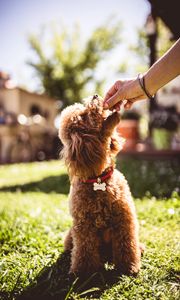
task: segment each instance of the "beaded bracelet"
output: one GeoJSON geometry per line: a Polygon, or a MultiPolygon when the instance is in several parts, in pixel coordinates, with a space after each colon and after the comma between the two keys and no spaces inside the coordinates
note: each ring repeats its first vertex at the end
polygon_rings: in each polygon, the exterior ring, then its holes
{"type": "Polygon", "coordinates": [[[154,100],[154,96],[150,95],[148,91],[146,90],[144,76],[142,74],[138,74],[137,78],[140,85],[142,89],[148,98],[152,100],[153,98],[154,100]]]}

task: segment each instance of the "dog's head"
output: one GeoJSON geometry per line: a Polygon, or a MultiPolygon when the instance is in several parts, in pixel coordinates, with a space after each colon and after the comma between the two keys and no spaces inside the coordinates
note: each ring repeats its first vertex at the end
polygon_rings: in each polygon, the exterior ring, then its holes
{"type": "Polygon", "coordinates": [[[111,112],[103,109],[103,102],[101,98],[96,95],[84,101],[84,104],[77,103],[66,108],[61,112],[60,122],[59,137],[63,145],[63,148],[61,154],[64,159],[69,171],[71,177],[76,175],[85,180],[89,177],[97,176],[103,172],[106,167],[110,166],[113,155],[114,156],[118,153],[122,145],[122,141],[118,137],[114,130],[120,120],[118,112],[111,112]]]}

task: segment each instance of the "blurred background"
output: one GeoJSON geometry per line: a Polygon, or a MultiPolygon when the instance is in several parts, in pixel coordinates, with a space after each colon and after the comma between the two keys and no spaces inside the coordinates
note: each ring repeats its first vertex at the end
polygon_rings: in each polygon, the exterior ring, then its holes
{"type": "MultiPolygon", "coordinates": [[[[121,78],[136,77],[138,73],[144,72],[173,45],[180,35],[180,20],[178,14],[178,0],[128,0],[124,1],[110,0],[91,1],[75,0],[38,0],[25,1],[21,0],[0,0],[0,33],[1,37],[0,56],[0,164],[38,161],[58,159],[61,144],[57,137],[59,114],[64,107],[78,101],[87,96],[97,93],[103,97],[114,81],[121,78]]],[[[118,167],[126,175],[135,196],[139,197],[148,192],[157,196],[168,196],[174,191],[179,192],[180,142],[179,126],[180,108],[180,76],[158,91],[154,101],[143,100],[134,105],[132,109],[122,113],[122,119],[118,127],[120,134],[127,139],[124,148],[120,153],[117,160],[118,167]]]]}

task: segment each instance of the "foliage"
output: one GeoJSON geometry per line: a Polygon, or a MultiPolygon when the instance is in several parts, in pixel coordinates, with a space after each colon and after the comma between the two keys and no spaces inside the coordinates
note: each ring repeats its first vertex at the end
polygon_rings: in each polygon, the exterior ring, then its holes
{"type": "Polygon", "coordinates": [[[129,158],[131,157],[125,158],[121,157],[121,152],[119,155],[117,162],[118,167],[123,174],[124,174],[127,179],[134,197],[142,197],[147,194],[158,197],[170,197],[171,193],[175,190],[180,193],[179,176],[179,159],[177,158],[170,160],[162,159],[164,158],[153,160],[148,160],[141,158],[129,158]]]}
{"type": "Polygon", "coordinates": [[[100,273],[93,274],[90,278],[82,280],[71,278],[68,274],[70,257],[63,252],[63,238],[71,223],[71,218],[68,212],[67,191],[62,188],[60,193],[59,185],[64,185],[64,179],[61,183],[62,175],[66,175],[66,171],[58,161],[46,162],[5,166],[0,168],[0,175],[3,180],[1,184],[0,197],[1,201],[0,214],[0,294],[1,300],[26,299],[32,300],[95,299],[107,300],[118,299],[164,299],[179,299],[178,288],[179,267],[178,258],[178,216],[180,200],[176,192],[170,198],[166,200],[159,200],[150,196],[135,200],[140,224],[140,240],[146,244],[146,250],[143,258],[141,271],[137,277],[119,276],[115,273],[112,266],[106,266],[106,270],[100,273]],[[59,178],[54,186],[51,176],[59,178]],[[42,186],[47,184],[50,177],[48,188],[42,186]],[[9,189],[16,186],[14,190],[9,189]]]}
{"type": "Polygon", "coordinates": [[[144,29],[138,29],[137,32],[137,44],[133,45],[130,45],[129,49],[135,56],[140,65],[144,65],[146,66],[148,65],[150,49],[149,50],[147,35],[144,29]]]}
{"type": "Polygon", "coordinates": [[[113,23],[109,21],[107,23],[94,30],[90,37],[83,43],[81,38],[82,34],[80,30],[79,26],[74,26],[74,29],[72,33],[62,26],[58,32],[57,28],[51,28],[50,33],[47,29],[38,36],[30,35],[29,42],[37,58],[35,62],[28,62],[33,67],[41,82],[41,84],[47,94],[62,101],[64,107],[75,102],[80,101],[86,94],[86,90],[89,84],[93,84],[95,93],[99,93],[103,83],[103,79],[99,81],[94,77],[99,64],[113,48],[115,48],[120,41],[121,25],[120,23],[113,24],[113,23]]]}
{"type": "Polygon", "coordinates": [[[160,58],[164,53],[168,51],[168,49],[175,43],[173,42],[175,41],[171,40],[172,34],[170,31],[159,17],[157,20],[157,30],[158,34],[157,49],[157,57],[160,58]]]}
{"type": "MultiPolygon", "coordinates": [[[[136,66],[137,72],[145,72],[147,69],[149,65],[149,58],[150,52],[149,43],[145,28],[141,29],[143,28],[137,30],[137,40],[136,44],[130,46],[129,48],[132,53],[135,57],[138,62],[136,66]]],[[[169,29],[168,29],[160,18],[157,18],[157,32],[158,34],[156,43],[157,59],[161,57],[172,45],[173,43],[174,42],[170,40],[170,33],[169,29]]]]}

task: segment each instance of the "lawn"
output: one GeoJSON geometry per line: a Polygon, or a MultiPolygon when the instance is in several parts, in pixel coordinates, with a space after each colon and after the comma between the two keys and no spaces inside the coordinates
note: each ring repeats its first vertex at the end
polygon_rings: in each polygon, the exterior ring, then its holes
{"type": "Polygon", "coordinates": [[[102,273],[96,273],[84,281],[69,277],[68,273],[69,263],[69,256],[63,253],[63,239],[71,223],[71,218],[68,211],[68,195],[69,183],[66,171],[61,162],[57,161],[14,165],[0,167],[0,287],[0,299],[30,299],[34,300],[92,299],[110,300],[117,299],[163,299],[180,299],[178,284],[180,272],[178,236],[178,220],[180,208],[180,198],[175,191],[169,199],[158,199],[154,197],[148,196],[135,200],[140,226],[140,234],[141,240],[146,246],[146,250],[142,260],[142,267],[138,277],[118,276],[111,266],[106,266],[106,270],[102,273]]]}

